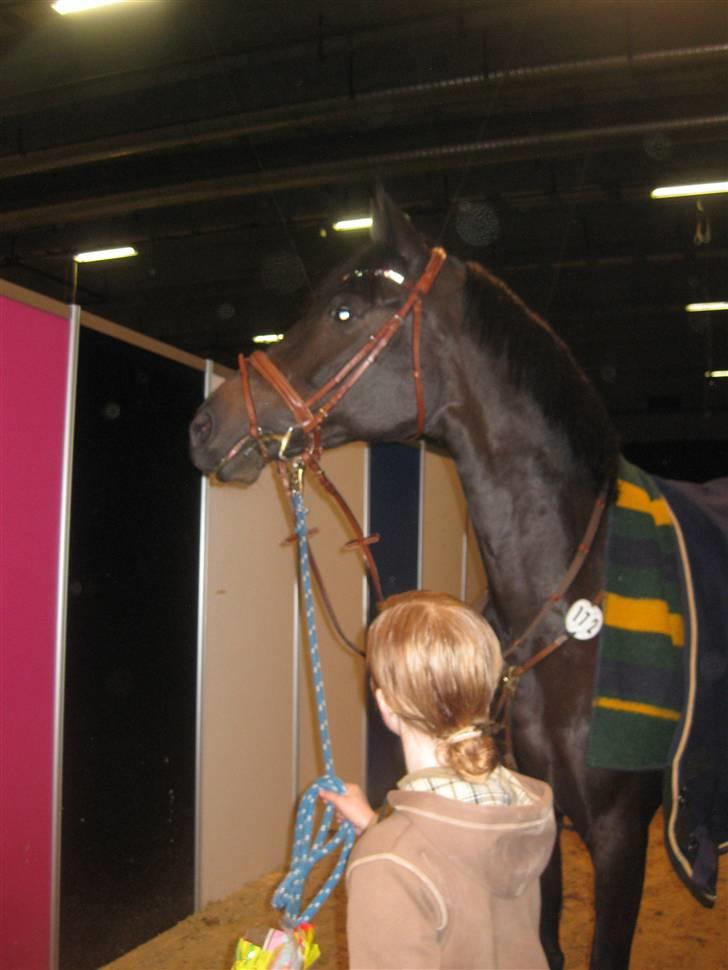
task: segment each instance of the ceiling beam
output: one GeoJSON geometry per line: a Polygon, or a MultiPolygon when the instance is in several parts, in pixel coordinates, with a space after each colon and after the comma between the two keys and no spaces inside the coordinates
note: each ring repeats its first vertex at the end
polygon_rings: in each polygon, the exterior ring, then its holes
{"type": "MultiPolygon", "coordinates": [[[[713,44],[672,50],[649,51],[632,55],[617,55],[559,63],[553,63],[453,77],[383,90],[344,94],[327,99],[199,120],[65,145],[4,155],[0,160],[0,179],[16,177],[210,143],[283,131],[305,130],[357,123],[365,116],[375,117],[384,108],[390,118],[393,109],[405,111],[409,105],[420,105],[425,97],[430,107],[464,98],[471,104],[485,89],[510,83],[522,88],[557,81],[580,80],[597,74],[638,73],[640,69],[662,69],[723,62],[728,58],[728,44],[713,44]]],[[[3,109],[6,117],[18,109],[10,98],[3,109]]]]}
{"type": "Polygon", "coordinates": [[[23,207],[0,212],[0,229],[7,234],[47,225],[76,223],[158,209],[330,184],[353,182],[398,174],[441,170],[461,164],[492,164],[527,157],[541,157],[620,147],[637,137],[657,132],[677,137],[717,137],[728,133],[728,112],[706,116],[679,118],[587,128],[435,146],[270,170],[260,170],[230,177],[215,177],[138,190],[79,198],[45,205],[23,207]]]}

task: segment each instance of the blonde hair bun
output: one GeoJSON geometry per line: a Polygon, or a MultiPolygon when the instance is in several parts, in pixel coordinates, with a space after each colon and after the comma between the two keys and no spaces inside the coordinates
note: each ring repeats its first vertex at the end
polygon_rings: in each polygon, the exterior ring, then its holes
{"type": "Polygon", "coordinates": [[[369,629],[367,640],[367,657],[373,684],[381,689],[391,709],[418,730],[438,740],[438,756],[441,762],[466,780],[480,780],[491,771],[497,760],[495,747],[488,731],[490,702],[503,668],[499,642],[491,626],[484,618],[458,599],[447,594],[424,591],[414,591],[390,597],[369,629]]]}

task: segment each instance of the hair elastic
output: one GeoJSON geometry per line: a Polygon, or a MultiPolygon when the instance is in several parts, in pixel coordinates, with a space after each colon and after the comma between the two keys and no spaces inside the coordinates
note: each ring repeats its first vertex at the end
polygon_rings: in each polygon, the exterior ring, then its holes
{"type": "Polygon", "coordinates": [[[463,741],[482,737],[482,730],[474,725],[469,725],[456,731],[443,740],[448,744],[454,744],[463,741]]]}

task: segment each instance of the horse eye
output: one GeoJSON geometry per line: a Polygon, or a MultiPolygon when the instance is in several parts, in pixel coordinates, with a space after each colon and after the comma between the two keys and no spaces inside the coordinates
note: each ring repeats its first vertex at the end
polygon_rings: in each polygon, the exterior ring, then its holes
{"type": "Polygon", "coordinates": [[[348,322],[352,317],[352,311],[346,306],[340,306],[334,310],[333,315],[334,319],[341,323],[348,322]]]}

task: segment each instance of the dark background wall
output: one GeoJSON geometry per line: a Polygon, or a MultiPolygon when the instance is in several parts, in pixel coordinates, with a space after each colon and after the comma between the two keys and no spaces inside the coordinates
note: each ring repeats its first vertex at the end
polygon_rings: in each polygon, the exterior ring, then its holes
{"type": "Polygon", "coordinates": [[[627,459],[652,474],[668,478],[699,482],[728,475],[728,437],[724,440],[676,440],[625,442],[622,451],[627,459]]]}
{"type": "MultiPolygon", "coordinates": [[[[420,448],[405,445],[384,443],[372,445],[370,451],[370,532],[379,534],[381,538],[372,548],[380,575],[384,597],[418,587],[419,498],[420,490],[420,448]]],[[[367,791],[372,804],[379,805],[396,780],[405,773],[399,740],[387,730],[382,721],[372,695],[368,691],[367,778],[367,791]]],[[[373,602],[370,620],[377,614],[373,602]]]]}
{"type": "Polygon", "coordinates": [[[194,903],[194,827],[200,478],[187,457],[186,428],[203,392],[201,372],[83,327],[80,339],[72,494],[65,701],[60,929],[60,970],[90,970],[115,958],[191,913],[194,903]]]}

